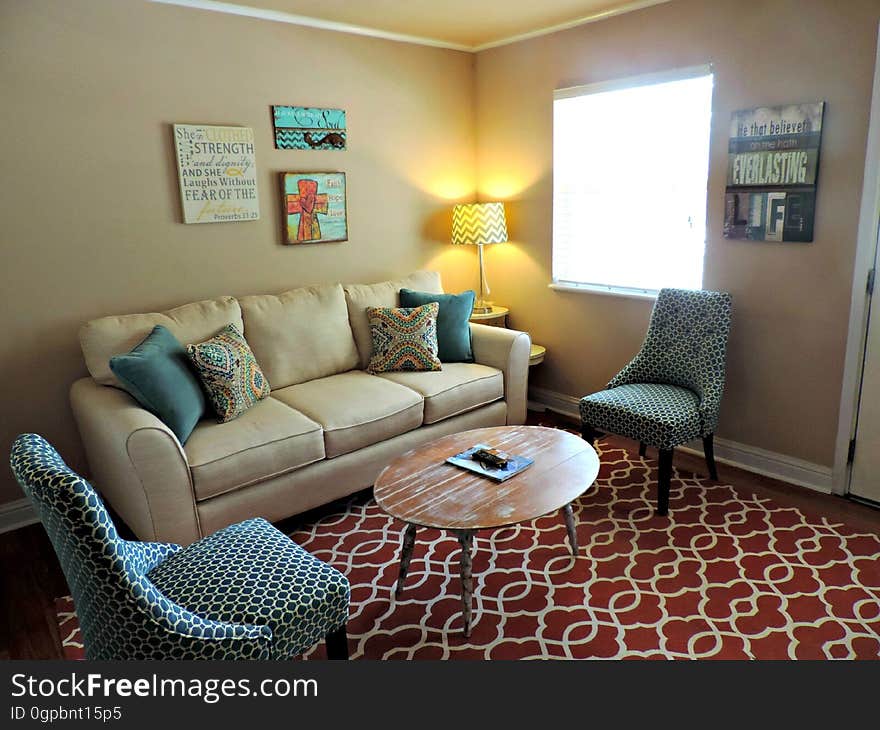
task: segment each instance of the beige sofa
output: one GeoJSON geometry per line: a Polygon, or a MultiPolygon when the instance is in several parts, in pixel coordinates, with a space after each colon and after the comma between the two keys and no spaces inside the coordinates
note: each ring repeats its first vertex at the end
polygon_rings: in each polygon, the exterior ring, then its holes
{"type": "Polygon", "coordinates": [[[522,423],[525,418],[530,339],[524,332],[471,324],[475,363],[447,363],[440,372],[368,374],[365,370],[372,342],[365,310],[367,306],[397,306],[400,287],[442,293],[439,273],[417,272],[401,280],[370,285],[332,285],[297,289],[278,295],[227,297],[184,305],[166,312],[100,318],[81,327],[80,341],[90,376],[77,381],[71,387],[71,402],[96,487],[139,538],[187,544],[230,523],[258,515],[276,521],[368,487],[390,459],[422,443],[447,434],[484,426],[522,423]],[[122,390],[108,366],[110,356],[129,351],[158,324],[166,325],[184,344],[206,339],[231,322],[240,327],[272,386],[272,395],[229,423],[221,424],[209,416],[201,421],[184,445],[158,419],[122,390]]]}

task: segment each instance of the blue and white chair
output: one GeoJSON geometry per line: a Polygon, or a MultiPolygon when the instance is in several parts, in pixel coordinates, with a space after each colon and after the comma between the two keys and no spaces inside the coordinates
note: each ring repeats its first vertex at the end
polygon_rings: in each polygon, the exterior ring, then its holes
{"type": "Polygon", "coordinates": [[[714,438],[725,381],[725,363],[732,308],[731,296],[725,292],[665,288],[660,291],[653,309],[647,335],[639,352],[608,384],[607,389],[581,398],[580,405],[583,437],[592,444],[598,432],[618,434],[640,442],[640,455],[645,456],[646,445],[657,448],[659,453],[658,488],[658,515],[668,514],[673,454],[675,448],[697,438],[702,438],[707,466],[712,480],[718,479],[714,456],[714,438]]]}
{"type": "Polygon", "coordinates": [[[102,500],[89,483],[69,469],[54,449],[38,434],[19,435],[12,446],[11,465],[17,480],[34,505],[56,551],[74,599],[88,659],[287,659],[298,655],[325,637],[329,658],[348,658],[346,630],[350,593],[349,581],[339,572],[302,549],[261,517],[229,526],[185,548],[174,544],[133,542],[120,538],[102,500]]]}

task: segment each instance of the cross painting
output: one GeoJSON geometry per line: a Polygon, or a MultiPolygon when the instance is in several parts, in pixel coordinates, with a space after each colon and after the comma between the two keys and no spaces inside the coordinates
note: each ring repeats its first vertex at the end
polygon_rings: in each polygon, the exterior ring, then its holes
{"type": "Polygon", "coordinates": [[[345,172],[292,173],[282,173],[282,182],[284,217],[284,244],[317,243],[346,241],[348,237],[347,225],[345,172]]]}
{"type": "Polygon", "coordinates": [[[272,109],[275,134],[275,145],[277,149],[346,150],[346,118],[344,110],[324,108],[274,105],[272,109]]]}

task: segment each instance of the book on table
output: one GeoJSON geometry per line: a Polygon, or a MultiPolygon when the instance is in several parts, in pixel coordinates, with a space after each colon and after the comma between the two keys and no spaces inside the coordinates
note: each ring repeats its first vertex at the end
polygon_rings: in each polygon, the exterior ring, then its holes
{"type": "Polygon", "coordinates": [[[496,454],[501,453],[484,444],[477,444],[472,447],[460,453],[446,459],[447,463],[470,471],[498,482],[503,482],[520,473],[534,463],[533,459],[523,456],[507,454],[503,454],[506,465],[502,467],[491,467],[487,462],[475,460],[473,456],[476,452],[489,451],[496,454]]]}

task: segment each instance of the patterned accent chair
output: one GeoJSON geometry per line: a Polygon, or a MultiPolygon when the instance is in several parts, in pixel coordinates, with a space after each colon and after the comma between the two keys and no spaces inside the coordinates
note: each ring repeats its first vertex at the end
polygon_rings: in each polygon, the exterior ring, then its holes
{"type": "Polygon", "coordinates": [[[53,544],[74,598],[88,659],[289,659],[326,637],[329,658],[347,658],[346,626],[350,593],[349,583],[343,575],[304,550],[260,517],[229,526],[185,548],[174,544],[133,542],[121,539],[100,497],[88,482],[70,470],[52,447],[37,434],[19,435],[12,447],[11,466],[18,481],[34,505],[53,544]]]}
{"type": "Polygon", "coordinates": [[[607,389],[582,398],[580,405],[583,438],[592,444],[598,432],[618,434],[640,441],[640,455],[644,456],[648,445],[657,448],[659,452],[658,497],[658,514],[667,515],[674,448],[701,436],[710,477],[717,481],[713,442],[725,380],[725,360],[732,308],[730,294],[721,292],[666,289],[659,292],[652,314],[646,338],[638,354],[609,382],[607,389]]]}

